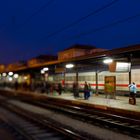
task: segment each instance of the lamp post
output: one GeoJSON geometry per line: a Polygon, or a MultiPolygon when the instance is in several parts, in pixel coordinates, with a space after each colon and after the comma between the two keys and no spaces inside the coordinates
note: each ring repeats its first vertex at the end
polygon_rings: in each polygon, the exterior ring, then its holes
{"type": "Polygon", "coordinates": [[[132,54],[130,54],[128,58],[128,61],[130,64],[129,77],[129,84],[131,84],[131,70],[132,58],[132,54]]]}

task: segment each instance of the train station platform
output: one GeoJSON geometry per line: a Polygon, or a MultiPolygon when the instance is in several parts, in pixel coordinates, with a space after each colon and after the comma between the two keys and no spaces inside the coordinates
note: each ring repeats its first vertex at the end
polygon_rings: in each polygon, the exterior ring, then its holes
{"type": "Polygon", "coordinates": [[[70,100],[78,102],[85,103],[97,106],[98,107],[109,107],[113,108],[122,109],[130,111],[133,111],[140,112],[140,98],[137,98],[136,96],[136,105],[133,105],[129,104],[129,97],[121,96],[116,96],[116,99],[105,98],[105,95],[99,94],[98,95],[94,94],[91,95],[88,100],[85,100],[82,94],[81,97],[77,98],[74,98],[73,94],[71,93],[62,93],[62,95],[54,94],[53,95],[51,94],[47,95],[43,94],[44,96],[48,96],[50,97],[64,99],[66,100],[70,100]]]}
{"type": "Polygon", "coordinates": [[[92,94],[89,98],[90,99],[86,100],[84,99],[84,95],[82,92],[81,97],[75,99],[72,93],[63,93],[62,95],[58,95],[57,93],[52,95],[53,94],[47,95],[43,94],[43,96],[48,96],[52,98],[66,100],[75,104],[81,105],[92,108],[101,110],[106,111],[110,113],[126,116],[128,117],[128,116],[134,119],[136,118],[139,119],[140,113],[140,98],[138,97],[136,97],[136,105],[133,105],[129,104],[129,97],[123,96],[116,96],[116,99],[114,99],[106,98],[105,95],[101,94],[98,94],[98,97],[96,94],[92,94]]]}
{"type": "MultiPolygon", "coordinates": [[[[136,116],[136,118],[139,118],[140,114],[140,98],[138,97],[136,97],[136,105],[133,105],[129,104],[129,97],[123,96],[116,96],[116,99],[105,98],[105,95],[103,94],[98,94],[98,97],[96,94],[92,94],[89,98],[90,99],[86,100],[84,98],[84,94],[82,93],[80,93],[80,97],[76,98],[74,98],[73,93],[68,92],[64,92],[60,95],[56,92],[48,94],[46,93],[33,92],[27,91],[23,91],[19,90],[17,91],[9,89],[6,89],[6,91],[8,91],[12,92],[12,93],[17,95],[21,94],[25,96],[35,97],[36,98],[40,98],[44,100],[46,98],[52,98],[56,100],[67,100],[67,102],[70,102],[74,104],[77,104],[95,108],[98,109],[116,113],[120,113],[122,114],[129,115],[131,117],[136,116]]],[[[0,89],[0,93],[2,92],[0,89]]]]}

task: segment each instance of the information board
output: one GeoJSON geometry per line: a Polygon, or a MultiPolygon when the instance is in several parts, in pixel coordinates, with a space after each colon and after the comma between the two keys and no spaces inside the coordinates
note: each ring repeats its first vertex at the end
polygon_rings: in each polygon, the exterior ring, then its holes
{"type": "Polygon", "coordinates": [[[105,86],[104,90],[107,98],[108,94],[110,98],[115,98],[116,86],[116,77],[114,76],[105,76],[105,86]]]}

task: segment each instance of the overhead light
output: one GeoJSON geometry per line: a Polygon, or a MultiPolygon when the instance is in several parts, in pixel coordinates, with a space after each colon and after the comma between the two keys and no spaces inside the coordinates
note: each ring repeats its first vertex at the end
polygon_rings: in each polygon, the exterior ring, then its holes
{"type": "Polygon", "coordinates": [[[109,59],[105,59],[103,62],[106,64],[112,63],[114,61],[112,59],[108,58],[109,59]]]}
{"type": "Polygon", "coordinates": [[[72,64],[66,64],[66,68],[73,68],[75,66],[72,64]]]}
{"type": "Polygon", "coordinates": [[[13,72],[9,72],[8,75],[11,76],[13,75],[13,72]]]}
{"type": "Polygon", "coordinates": [[[40,71],[42,75],[43,74],[46,72],[43,70],[40,71]]]}
{"type": "Polygon", "coordinates": [[[49,69],[50,68],[47,67],[43,68],[43,71],[48,71],[49,69]]]}
{"type": "Polygon", "coordinates": [[[40,73],[41,71],[41,74],[43,74],[50,69],[48,67],[44,67],[46,68],[41,69],[40,73]]]}
{"type": "Polygon", "coordinates": [[[20,76],[18,74],[14,74],[14,78],[16,79],[20,76]]]}
{"type": "Polygon", "coordinates": [[[6,73],[2,73],[2,76],[6,77],[4,76],[8,75],[6,73]]]}

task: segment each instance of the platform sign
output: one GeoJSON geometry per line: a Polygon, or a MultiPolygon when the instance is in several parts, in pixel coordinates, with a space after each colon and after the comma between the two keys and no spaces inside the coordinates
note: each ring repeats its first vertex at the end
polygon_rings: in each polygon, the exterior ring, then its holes
{"type": "Polygon", "coordinates": [[[109,71],[112,72],[129,72],[131,68],[131,63],[125,62],[111,62],[113,63],[109,64],[109,71]]]}
{"type": "Polygon", "coordinates": [[[104,90],[107,98],[108,95],[110,95],[111,98],[115,98],[116,86],[116,77],[114,76],[105,76],[105,85],[104,90]]]}
{"type": "Polygon", "coordinates": [[[123,62],[117,62],[116,68],[116,72],[129,72],[131,68],[131,63],[123,62]]]}

